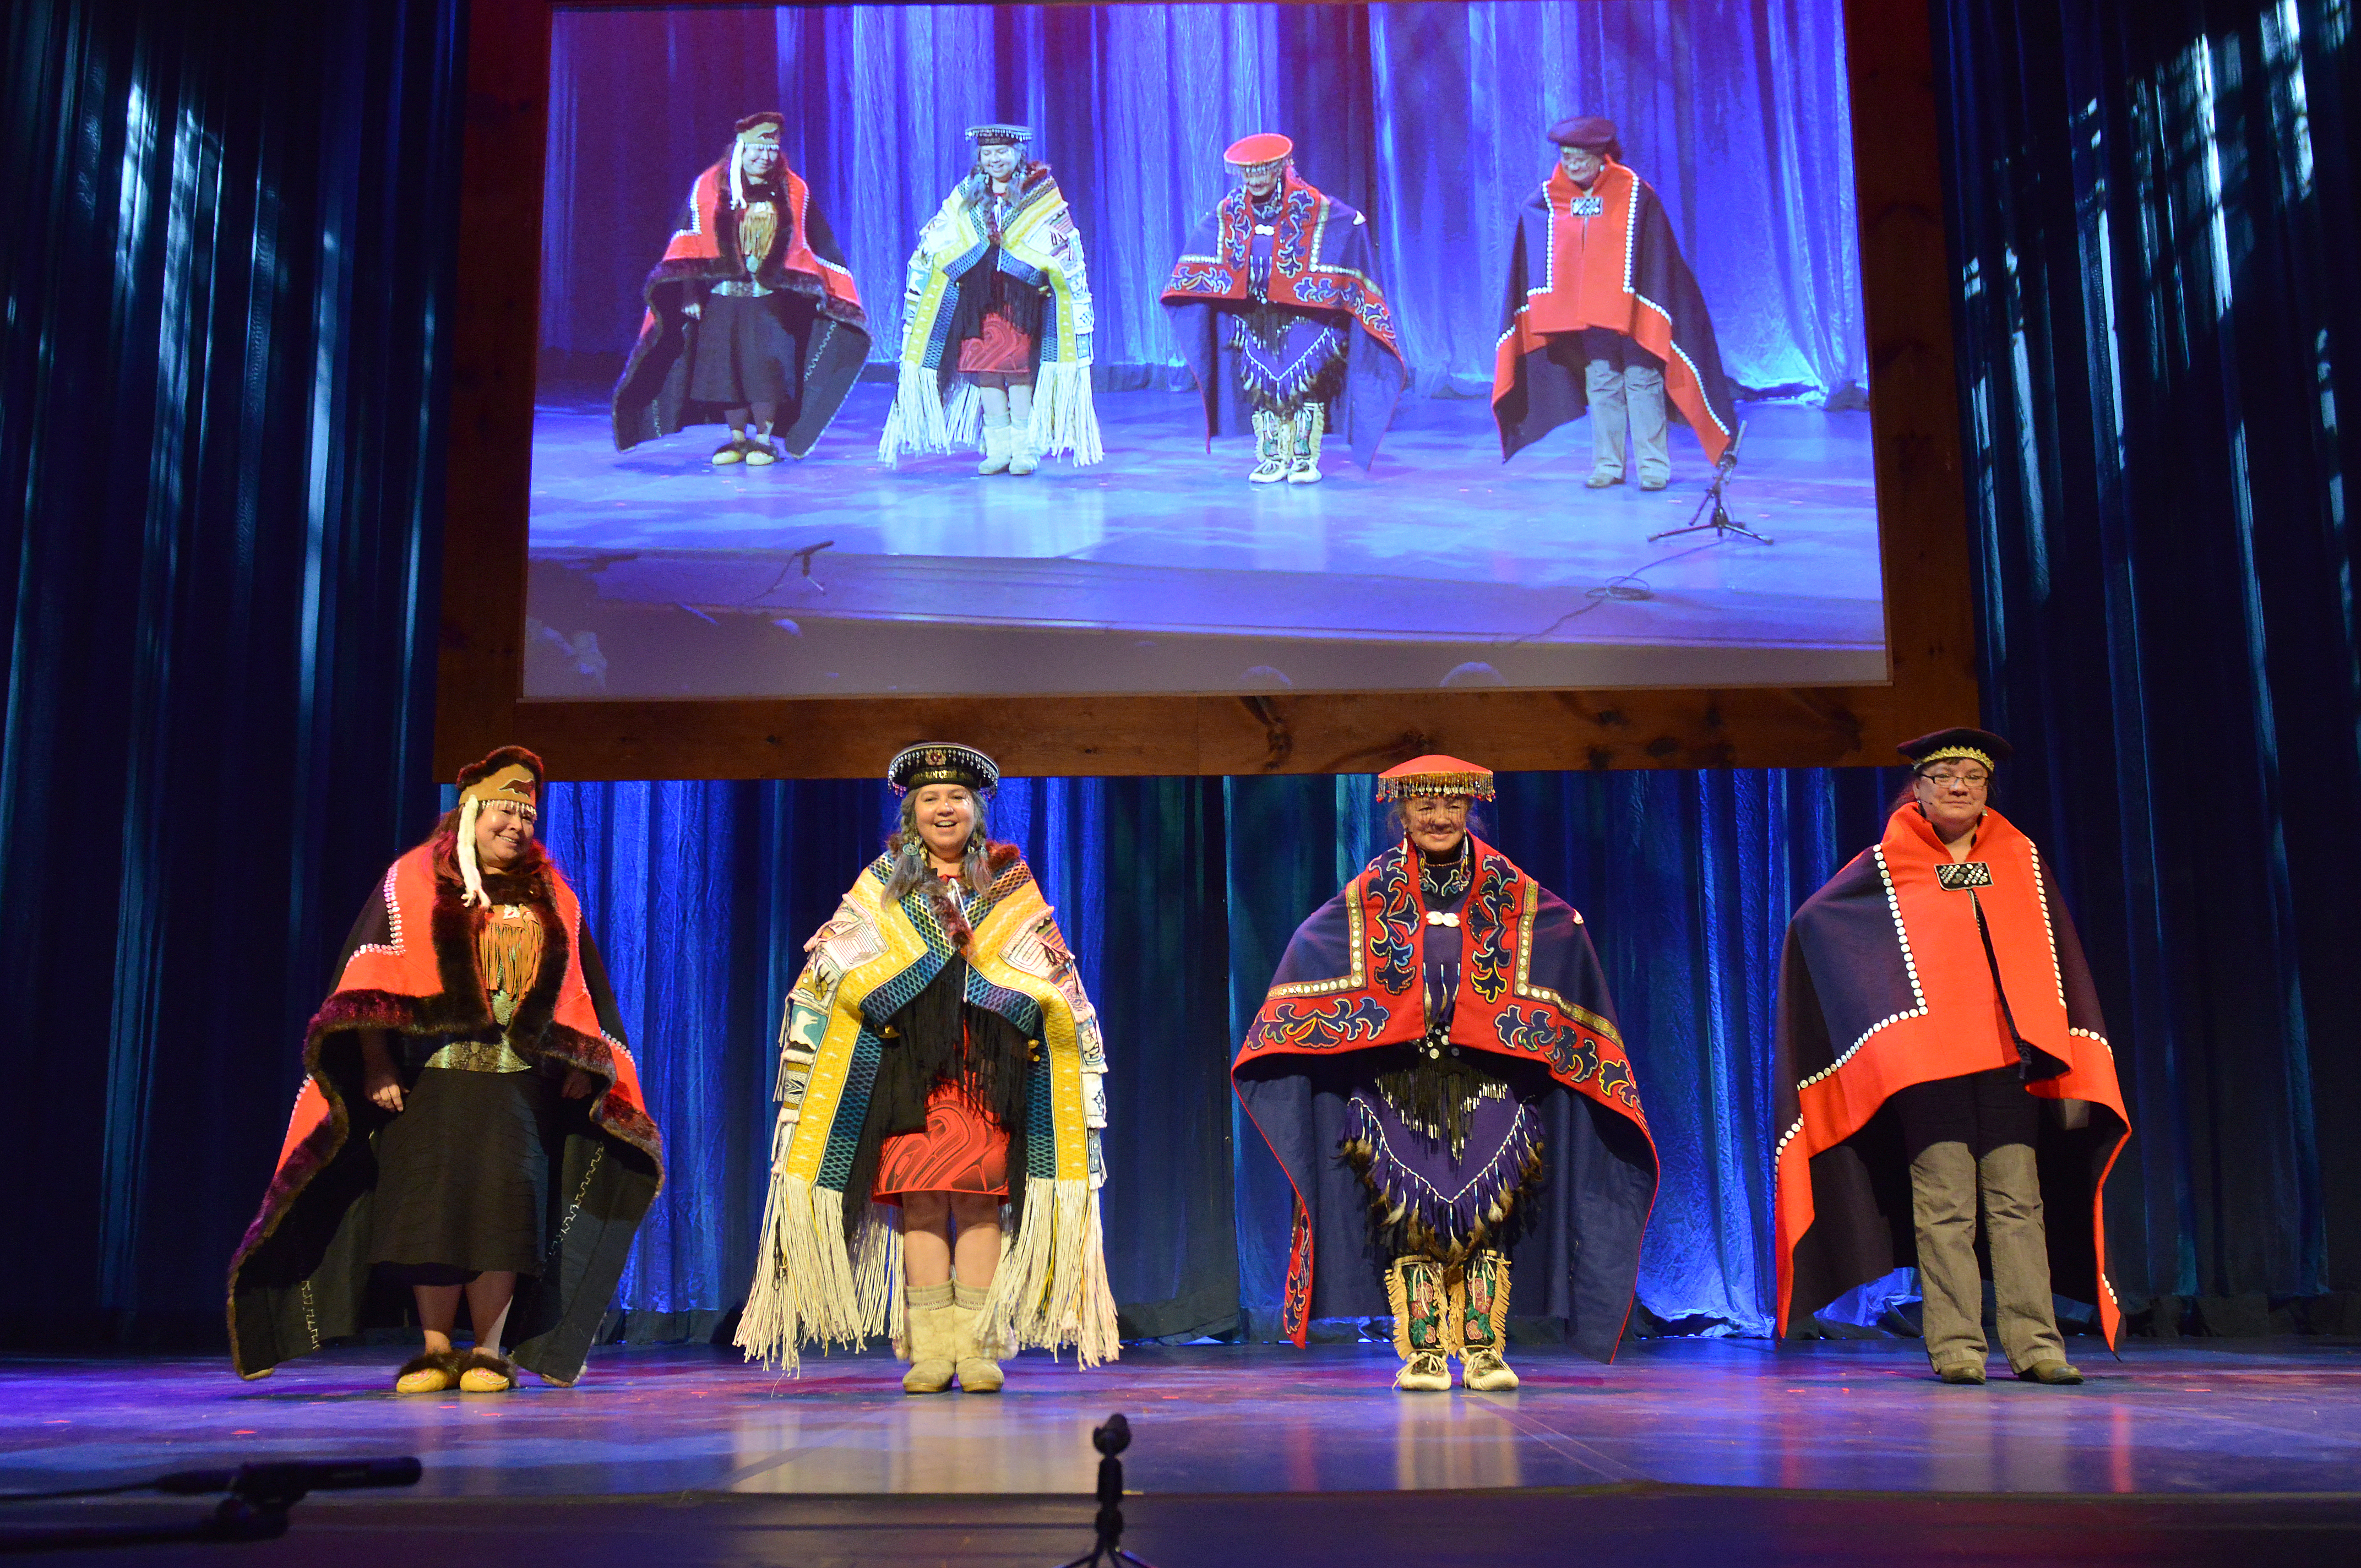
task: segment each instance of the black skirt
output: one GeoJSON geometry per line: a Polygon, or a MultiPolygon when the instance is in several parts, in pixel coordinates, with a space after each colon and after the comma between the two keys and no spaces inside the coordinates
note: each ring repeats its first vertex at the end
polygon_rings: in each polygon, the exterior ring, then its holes
{"type": "Polygon", "coordinates": [[[741,409],[756,401],[790,404],[800,395],[803,347],[791,325],[798,318],[807,330],[812,313],[809,302],[789,293],[758,297],[713,294],[707,297],[690,334],[687,397],[694,401],[741,409]]]}
{"type": "Polygon", "coordinates": [[[376,1136],[379,1176],[374,1196],[369,1259],[406,1284],[459,1284],[483,1271],[512,1271],[530,1277],[540,1275],[550,1233],[550,1149],[557,1142],[555,1087],[539,1071],[492,1072],[426,1068],[406,1092],[404,1108],[376,1136]]]}

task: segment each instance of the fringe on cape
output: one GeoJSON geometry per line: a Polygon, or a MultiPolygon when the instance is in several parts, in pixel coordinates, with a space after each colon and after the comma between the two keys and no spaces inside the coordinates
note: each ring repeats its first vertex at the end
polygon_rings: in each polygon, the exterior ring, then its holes
{"type": "Polygon", "coordinates": [[[979,449],[982,404],[979,388],[963,378],[956,378],[947,403],[937,370],[905,361],[899,365],[895,397],[881,434],[877,455],[893,465],[903,452],[950,452],[965,449],[979,449]]]}
{"type": "MultiPolygon", "coordinates": [[[[860,1348],[871,1336],[889,1335],[898,1354],[908,1354],[902,1239],[891,1206],[869,1203],[852,1245],[844,1242],[844,1194],[774,1173],[762,1226],[760,1260],[735,1339],[748,1359],[796,1375],[807,1343],[860,1348]]],[[[1119,1357],[1119,1332],[1104,1251],[1098,1194],[1087,1180],[1030,1179],[1018,1235],[1004,1242],[1002,1259],[975,1326],[978,1338],[1005,1349],[1074,1347],[1084,1369],[1119,1357]]]]}
{"type": "Polygon", "coordinates": [[[1005,1240],[1002,1258],[976,1323],[976,1334],[1017,1348],[1033,1345],[1056,1351],[1071,1343],[1076,1350],[1079,1365],[1086,1369],[1120,1356],[1119,1329],[1104,1258],[1098,1192],[1088,1180],[1028,1178],[1021,1227],[1014,1240],[1005,1240]]]}
{"type": "Polygon", "coordinates": [[[843,1193],[775,1172],[766,1201],[760,1238],[760,1259],[734,1340],[748,1358],[795,1375],[799,1369],[801,1349],[807,1343],[859,1348],[873,1335],[891,1334],[898,1347],[907,1333],[903,1286],[902,1241],[890,1209],[871,1202],[851,1247],[845,1239],[843,1193]]]}
{"type": "Polygon", "coordinates": [[[1094,408],[1090,364],[1044,363],[1037,372],[1028,433],[1033,451],[1041,458],[1067,453],[1076,467],[1101,463],[1104,455],[1094,408]]]}

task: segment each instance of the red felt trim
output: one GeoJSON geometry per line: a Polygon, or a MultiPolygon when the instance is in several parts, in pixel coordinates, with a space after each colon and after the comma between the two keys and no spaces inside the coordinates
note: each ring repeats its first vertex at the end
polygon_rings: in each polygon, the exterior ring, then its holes
{"type": "MultiPolygon", "coordinates": [[[[1920,812],[1906,805],[1891,816],[1879,845],[1923,998],[1924,1011],[1886,1023],[1860,1042],[1832,1042],[1843,1058],[1834,1071],[1797,1089],[1802,1124],[1777,1158],[1774,1217],[1778,1334],[1784,1337],[1791,1316],[1795,1249],[1816,1219],[1810,1160],[1858,1133],[1894,1093],[1908,1086],[2016,1064],[2017,1054],[1999,1014],[1999,1000],[1968,894],[1941,889],[1935,870],[1950,857],[1920,812]]],[[[1995,885],[1979,890],[2015,1029],[2029,1044],[2068,1064],[2067,1072],[2026,1086],[2037,1098],[2085,1101],[2111,1111],[2125,1130],[2109,1152],[2094,1190],[2092,1230],[2102,1324],[2111,1349],[2117,1342],[2121,1316],[2106,1279],[2103,1189],[2130,1133],[2112,1054],[2103,1043],[2070,1030],[2053,922],[2064,913],[2046,911],[2038,855],[2032,842],[1996,811],[1987,811],[1966,858],[1993,865],[1995,885]]]]}
{"type": "MultiPolygon", "coordinates": [[[[860,310],[859,290],[848,269],[825,263],[811,246],[807,236],[808,187],[803,179],[782,163],[777,176],[784,192],[782,236],[763,268],[766,276],[774,267],[808,280],[825,299],[860,310]]],[[[727,219],[727,168],[719,161],[698,175],[689,197],[690,225],[671,236],[657,270],[661,275],[703,276],[720,257],[719,225],[727,219]]]]}
{"type": "MultiPolygon", "coordinates": [[[[1537,1054],[1512,1048],[1501,1041],[1498,1021],[1511,1012],[1510,1025],[1543,1014],[1547,1026],[1570,1037],[1578,1051],[1596,1056],[1595,1069],[1586,1058],[1568,1065],[1546,1064],[1553,1079],[1633,1122],[1653,1145],[1627,1053],[1620,1042],[1537,998],[1520,998],[1509,981],[1514,975],[1522,915],[1539,903],[1540,886],[1497,849],[1470,835],[1477,859],[1456,938],[1462,943],[1461,981],[1455,1003],[1450,1040],[1456,1046],[1511,1060],[1534,1062],[1537,1054]],[[1498,932],[1485,933],[1468,919],[1468,912],[1490,869],[1496,862],[1510,881],[1510,905],[1498,932]],[[1479,992],[1478,959],[1488,959],[1504,979],[1490,999],[1479,992]]],[[[1357,875],[1349,889],[1363,909],[1365,985],[1309,997],[1267,999],[1262,1012],[1288,1005],[1383,1013],[1383,1024],[1345,1042],[1322,1044],[1318,1036],[1281,1038],[1239,1047],[1233,1070],[1253,1059],[1291,1055],[1333,1057],[1351,1051],[1407,1043],[1422,1036],[1426,1026],[1421,992],[1424,940],[1436,927],[1427,925],[1413,848],[1405,850],[1406,911],[1393,911],[1398,928],[1406,912],[1409,927],[1407,954],[1389,968],[1407,978],[1400,992],[1389,990],[1378,953],[1387,941],[1388,892],[1378,885],[1375,865],[1357,875]]]]}
{"type": "Polygon", "coordinates": [[[1633,171],[1609,159],[1587,192],[1602,199],[1604,212],[1588,218],[1575,215],[1571,204],[1582,193],[1561,167],[1554,169],[1543,187],[1551,213],[1552,238],[1544,290],[1530,294],[1496,347],[1492,400],[1497,406],[1516,386],[1524,355],[1540,347],[1547,336],[1599,327],[1624,334],[1664,363],[1666,392],[1697,437],[1709,460],[1719,462],[1732,438],[1713,417],[1695,372],[1675,347],[1672,320],[1664,309],[1637,297],[1630,289],[1631,217],[1642,182],[1633,171]]]}
{"type": "MultiPolygon", "coordinates": [[[[456,874],[445,877],[434,840],[408,851],[389,872],[379,894],[389,898],[392,942],[358,948],[348,959],[337,986],[308,1025],[302,1051],[306,1076],[265,1201],[231,1262],[231,1277],[271,1235],[305,1187],[337,1155],[348,1135],[351,1114],[322,1059],[327,1040],[365,1027],[412,1035],[465,1034],[495,1027],[473,955],[475,913],[464,907],[456,874]]],[[[626,1047],[604,1036],[576,956],[579,950],[582,912],[572,888],[547,861],[520,887],[502,890],[502,901],[527,904],[540,919],[544,939],[540,972],[512,1015],[509,1035],[525,1055],[577,1068],[599,1081],[588,1111],[595,1126],[648,1156],[663,1180],[662,1138],[646,1111],[634,1062],[626,1047]]]]}
{"type": "MultiPolygon", "coordinates": [[[[1336,215],[1336,204],[1290,168],[1283,176],[1282,190],[1289,197],[1300,192],[1312,199],[1312,235],[1300,236],[1310,260],[1300,271],[1289,272],[1274,265],[1267,293],[1270,302],[1309,310],[1341,311],[1352,316],[1370,337],[1400,361],[1403,359],[1382,288],[1375,278],[1321,266],[1315,238],[1336,215]]],[[[1195,278],[1221,277],[1221,288],[1165,289],[1163,302],[1177,304],[1246,301],[1250,294],[1247,265],[1224,259],[1233,255],[1247,256],[1253,247],[1247,199],[1241,188],[1227,194],[1215,207],[1215,257],[1186,258],[1186,269],[1195,278]]],[[[1292,219],[1282,218],[1274,250],[1289,242],[1292,219]]]]}
{"type": "MultiPolygon", "coordinates": [[[[1452,1043],[1510,1060],[1533,1061],[1536,1056],[1503,1046],[1494,1025],[1512,1006],[1527,1017],[1543,1014],[1549,1026],[1568,1036],[1595,1059],[1563,1068],[1548,1062],[1551,1078],[1632,1122],[1647,1143],[1652,1163],[1660,1173],[1661,1161],[1644,1117],[1629,1059],[1620,1044],[1538,999],[1516,997],[1512,982],[1523,913],[1539,905],[1540,885],[1498,850],[1471,835],[1468,840],[1477,858],[1461,916],[1462,981],[1455,1001],[1452,1043]],[[1489,872],[1497,866],[1507,881],[1510,903],[1497,929],[1470,923],[1468,914],[1489,872]],[[1489,955],[1503,980],[1489,1001],[1477,989],[1477,959],[1489,955]]],[[[1362,904],[1364,987],[1299,999],[1267,998],[1263,1012],[1290,1002],[1381,1010],[1386,1021],[1373,1034],[1341,1046],[1280,1042],[1241,1047],[1234,1058],[1233,1075],[1250,1060],[1292,1055],[1329,1057],[1415,1039],[1424,1033],[1423,1003],[1403,1007],[1400,998],[1419,995],[1423,975],[1422,947],[1428,927],[1414,847],[1403,842],[1410,932],[1406,987],[1401,992],[1387,992],[1379,977],[1378,948],[1391,939],[1382,927],[1390,892],[1378,888],[1377,863],[1357,875],[1347,893],[1362,904]]],[[[1301,1223],[1291,1242],[1286,1313],[1296,1310],[1300,1279],[1301,1318],[1288,1327],[1293,1343],[1305,1344],[1314,1262],[1307,1206],[1289,1177],[1301,1223]]],[[[1237,1101],[1252,1124],[1254,1115],[1241,1094],[1237,1101]]]]}

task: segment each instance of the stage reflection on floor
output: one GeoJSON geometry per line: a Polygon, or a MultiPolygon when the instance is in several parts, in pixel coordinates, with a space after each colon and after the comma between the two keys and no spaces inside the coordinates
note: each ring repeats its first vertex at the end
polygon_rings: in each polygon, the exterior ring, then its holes
{"type": "Polygon", "coordinates": [[[2064,1390],[1999,1380],[1977,1389],[1934,1383],[1915,1343],[1852,1341],[1775,1352],[1766,1342],[1668,1340],[1632,1344],[1612,1368],[1535,1346],[1516,1354],[1524,1386],[1514,1394],[1403,1396],[1389,1390],[1393,1357],[1382,1346],[1132,1348],[1117,1364],[1085,1373],[1032,1354],[1013,1362],[1004,1396],[904,1397],[895,1364],[881,1356],[815,1358],[790,1382],[704,1347],[600,1351],[576,1389],[531,1386],[508,1398],[395,1398],[384,1387],[403,1352],[334,1350],[244,1385],[218,1360],[11,1360],[0,1367],[0,1490],[90,1484],[252,1458],[412,1453],[425,1459],[424,1495],[573,1496],[695,1490],[774,1493],[1086,1493],[1093,1482],[1090,1429],[1120,1409],[1133,1424],[1128,1485],[1149,1494],[1571,1486],[1636,1481],[1787,1488],[2065,1493],[2329,1492],[2352,1490],[2361,1469],[2361,1346],[2291,1341],[2136,1343],[2118,1363],[2092,1341],[2073,1345],[2091,1382],[2064,1390]]]}
{"type": "Polygon", "coordinates": [[[619,455],[598,400],[546,398],[535,418],[527,695],[543,697],[1430,688],[1445,684],[1550,687],[1883,681],[1887,668],[1868,413],[1751,403],[1730,513],[1774,543],[1707,533],[1651,543],[1650,535],[1690,522],[1711,475],[1692,436],[1675,428],[1671,488],[1587,489],[1591,433],[1578,421],[1503,466],[1486,400],[1408,397],[1371,474],[1331,448],[1320,485],[1249,487],[1250,444],[1227,438],[1207,450],[1193,393],[1104,393],[1106,462],[1080,471],[1055,461],[1027,478],[978,478],[972,455],[919,457],[889,469],[873,451],[889,387],[863,382],[808,459],[757,469],[708,464],[718,431],[703,425],[619,455]]]}

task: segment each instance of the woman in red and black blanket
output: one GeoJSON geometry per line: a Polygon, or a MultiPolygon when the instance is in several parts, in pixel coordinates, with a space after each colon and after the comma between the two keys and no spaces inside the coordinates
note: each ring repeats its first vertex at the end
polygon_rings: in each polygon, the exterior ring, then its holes
{"type": "Polygon", "coordinates": [[[426,1345],[395,1377],[401,1393],[499,1392],[516,1386],[503,1340],[515,1341],[514,1362],[559,1385],[574,1383],[620,1277],[636,1229],[662,1182],[662,1151],[598,956],[572,887],[534,841],[543,769],[533,753],[509,746],[460,773],[461,802],[429,839],[394,862],[360,912],[339,962],[337,984],[305,1032],[305,1075],[272,1182],[231,1266],[228,1311],[235,1365],[250,1378],[329,1341],[415,1315],[426,1345]],[[463,1357],[451,1340],[464,1295],[476,1343],[463,1357]]]}
{"type": "Polygon", "coordinates": [[[785,117],[771,111],[741,120],[730,151],[697,177],[664,256],[644,281],[642,331],[610,400],[618,451],[699,422],[726,422],[732,433],[711,455],[714,465],[770,466],[784,450],[800,459],[835,416],[867,358],[871,340],[857,286],[804,181],[786,165],[779,142],[785,117]]]}

